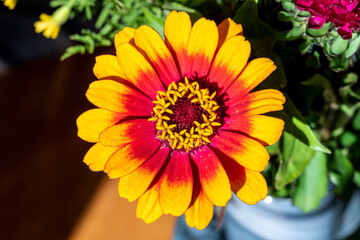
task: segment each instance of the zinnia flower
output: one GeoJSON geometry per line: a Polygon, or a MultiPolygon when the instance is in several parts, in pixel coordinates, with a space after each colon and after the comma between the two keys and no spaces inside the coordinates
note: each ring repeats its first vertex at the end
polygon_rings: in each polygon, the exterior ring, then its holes
{"type": "Polygon", "coordinates": [[[99,80],[91,83],[85,96],[97,107],[82,114],[77,120],[79,138],[96,143],[86,154],[84,161],[93,171],[105,171],[110,178],[120,178],[118,187],[119,195],[131,201],[138,200],[136,215],[147,223],[153,222],[163,214],[180,215],[184,214],[189,227],[205,228],[212,218],[214,205],[225,206],[232,195],[232,191],[245,203],[254,204],[267,196],[267,186],[261,172],[268,163],[269,156],[264,146],[276,143],[282,133],[284,124],[282,120],[261,114],[282,109],[285,99],[281,92],[274,90],[262,90],[250,93],[250,91],[266,78],[276,68],[271,60],[264,58],[255,59],[247,63],[251,51],[250,44],[242,35],[242,26],[229,19],[225,20],[218,26],[212,21],[201,18],[193,26],[187,13],[172,11],[167,18],[164,26],[165,42],[157,32],[148,26],[142,26],[137,29],[125,28],[115,36],[116,56],[108,55],[97,56],[94,72],[99,80]]]}
{"type": "Polygon", "coordinates": [[[2,3],[11,10],[13,10],[15,8],[17,1],[18,0],[1,0],[5,3],[2,3]]]}

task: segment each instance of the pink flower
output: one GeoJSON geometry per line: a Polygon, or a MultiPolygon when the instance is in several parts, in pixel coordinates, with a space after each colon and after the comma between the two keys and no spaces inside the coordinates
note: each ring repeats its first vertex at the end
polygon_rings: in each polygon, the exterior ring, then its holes
{"type": "Polygon", "coordinates": [[[340,4],[344,7],[345,7],[348,12],[350,12],[354,10],[358,4],[358,0],[340,0],[340,4]]]}
{"type": "Polygon", "coordinates": [[[301,10],[310,12],[312,16],[309,18],[308,23],[310,28],[318,29],[322,27],[326,22],[332,22],[336,28],[340,36],[344,39],[351,39],[353,31],[359,31],[360,27],[360,8],[358,0],[295,0],[295,4],[297,8],[301,10]]]}
{"type": "Polygon", "coordinates": [[[309,19],[309,24],[310,28],[318,29],[322,27],[325,24],[326,18],[322,17],[316,17],[314,16],[309,19]]]}

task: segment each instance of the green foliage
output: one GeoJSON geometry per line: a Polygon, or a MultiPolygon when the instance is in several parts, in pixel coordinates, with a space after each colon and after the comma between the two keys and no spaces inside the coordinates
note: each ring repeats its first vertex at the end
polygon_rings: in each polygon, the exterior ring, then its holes
{"type": "Polygon", "coordinates": [[[352,39],[354,40],[350,41],[349,46],[345,52],[344,56],[346,57],[344,58],[349,58],[354,55],[359,48],[360,44],[360,36],[357,35],[359,34],[354,33],[352,39]]]}
{"type": "MultiPolygon", "coordinates": [[[[310,58],[312,63],[307,66],[312,66],[314,62],[314,57],[319,57],[315,55],[318,52],[311,46],[318,46],[323,49],[323,52],[329,63],[329,68],[333,71],[337,72],[346,70],[358,59],[354,57],[358,51],[359,53],[360,41],[357,33],[353,34],[352,39],[346,40],[342,39],[336,30],[333,24],[329,22],[325,23],[320,29],[313,29],[308,26],[309,17],[311,16],[309,12],[298,10],[291,0],[279,0],[282,4],[284,11],[279,11],[278,18],[280,21],[292,23],[292,28],[282,31],[276,33],[276,35],[280,40],[287,41],[291,41],[299,39],[305,40],[305,42],[299,46],[300,54],[310,54],[315,56],[310,58]]],[[[320,66],[313,65],[317,68],[320,66]]],[[[316,62],[320,64],[320,60],[316,62]]]]}
{"type": "Polygon", "coordinates": [[[352,124],[353,129],[356,130],[360,131],[360,112],[359,110],[353,119],[352,124]]]}
{"type": "Polygon", "coordinates": [[[144,7],[143,11],[146,18],[150,26],[152,26],[164,39],[164,35],[163,31],[165,19],[155,15],[151,12],[145,8],[144,7]]]}
{"type": "Polygon", "coordinates": [[[293,18],[293,15],[292,14],[285,11],[280,11],[278,14],[279,21],[280,20],[286,22],[292,22],[293,18]]]}
{"type": "Polygon", "coordinates": [[[360,186],[360,140],[360,87],[358,83],[358,68],[352,68],[358,59],[360,43],[359,35],[354,33],[351,40],[343,40],[339,36],[331,23],[327,23],[320,29],[309,29],[307,24],[309,13],[298,10],[291,0],[280,0],[284,9],[275,12],[276,21],[272,18],[259,14],[261,4],[254,0],[246,0],[237,10],[234,20],[243,25],[245,37],[252,43],[252,57],[267,57],[273,60],[279,68],[257,88],[280,88],[287,87],[282,91],[300,94],[303,89],[303,99],[296,99],[300,96],[286,95],[284,111],[268,114],[285,120],[285,127],[283,135],[278,143],[267,148],[271,156],[270,163],[264,172],[271,194],[278,197],[293,197],[294,204],[304,211],[309,212],[317,208],[327,193],[329,180],[335,184],[335,193],[344,198],[350,197],[354,184],[360,186]],[[277,24],[270,24],[279,20],[287,27],[291,22],[292,28],[285,30],[277,24]],[[295,46],[299,51],[299,57],[290,50],[289,46],[295,46]],[[296,65],[289,65],[286,61],[293,58],[296,65]],[[279,52],[279,46],[284,48],[285,52],[279,52]],[[347,70],[357,71],[342,73],[347,70]]]}
{"type": "Polygon", "coordinates": [[[316,152],[308,165],[303,173],[299,178],[297,186],[294,197],[294,204],[305,212],[309,212],[315,209],[320,205],[321,201],[327,194],[328,189],[327,168],[327,156],[320,152],[316,152]]]}
{"type": "Polygon", "coordinates": [[[358,141],[358,137],[353,133],[350,131],[346,131],[341,135],[340,140],[340,142],[343,147],[349,147],[353,145],[358,141]]]}
{"type": "Polygon", "coordinates": [[[91,54],[94,52],[95,47],[102,46],[110,46],[112,43],[112,41],[106,38],[104,35],[95,33],[89,30],[85,29],[83,29],[80,34],[75,34],[70,37],[71,40],[77,41],[81,43],[81,45],[77,45],[69,47],[63,55],[62,54],[61,60],[63,60],[77,53],[79,53],[83,54],[87,52],[91,54]]]}
{"type": "Polygon", "coordinates": [[[285,124],[285,131],[291,134],[296,137],[296,139],[302,142],[307,146],[312,149],[316,151],[320,151],[328,154],[332,152],[320,143],[315,135],[311,129],[305,121],[289,97],[286,97],[287,101],[284,105],[284,111],[273,114],[276,116],[284,120],[285,124]]]}
{"type": "Polygon", "coordinates": [[[292,135],[286,132],[285,131],[281,140],[281,154],[279,157],[279,167],[275,179],[275,189],[281,189],[301,175],[307,165],[313,157],[316,151],[310,149],[307,145],[302,142],[292,135]]]}
{"type": "Polygon", "coordinates": [[[299,45],[299,50],[301,54],[304,54],[309,51],[311,47],[313,44],[310,38],[307,38],[306,41],[305,41],[299,45]]]}
{"type": "Polygon", "coordinates": [[[330,162],[329,167],[330,167],[332,171],[330,173],[330,178],[335,185],[336,185],[335,192],[337,195],[342,196],[348,198],[351,194],[353,175],[354,171],[353,166],[351,162],[346,155],[346,151],[342,150],[342,151],[338,149],[338,150],[335,151],[333,161],[330,162]]]}
{"type": "Polygon", "coordinates": [[[331,53],[335,55],[339,55],[343,53],[347,48],[348,42],[348,40],[345,40],[340,37],[342,36],[338,36],[334,41],[331,46],[330,49],[331,53]]]}
{"type": "Polygon", "coordinates": [[[325,24],[324,25],[322,28],[316,29],[307,28],[306,31],[306,33],[313,37],[321,37],[325,35],[332,27],[332,24],[329,22],[325,24]]]}
{"type": "MultiPolygon", "coordinates": [[[[73,8],[72,16],[79,15],[84,15],[87,20],[95,20],[95,30],[86,29],[82,29],[80,34],[75,34],[71,36],[71,39],[79,43],[77,45],[69,47],[61,58],[63,60],[75,54],[93,53],[95,48],[98,47],[110,46],[112,44],[115,34],[121,30],[125,26],[136,28],[143,24],[151,26],[163,36],[163,31],[164,21],[169,12],[174,9],[179,10],[184,10],[190,12],[199,17],[202,15],[196,10],[181,4],[182,1],[156,0],[142,0],[138,1],[132,0],[101,0],[77,0],[73,8]]],[[[69,1],[52,0],[50,4],[53,7],[60,7],[69,1]]]]}

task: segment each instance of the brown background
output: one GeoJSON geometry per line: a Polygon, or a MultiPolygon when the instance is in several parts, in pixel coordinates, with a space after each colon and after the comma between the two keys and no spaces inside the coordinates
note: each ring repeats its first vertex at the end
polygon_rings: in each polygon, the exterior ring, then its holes
{"type": "Polygon", "coordinates": [[[154,223],[147,225],[140,220],[136,219],[135,212],[136,203],[130,203],[117,195],[117,181],[107,179],[104,174],[91,172],[82,161],[83,156],[91,145],[77,138],[76,119],[82,112],[93,107],[86,99],[85,93],[90,82],[95,80],[92,70],[95,55],[75,56],[61,63],[57,55],[16,67],[0,76],[1,142],[1,165],[0,199],[1,213],[0,222],[2,239],[156,239],[170,239],[175,221],[174,217],[164,216],[154,223]]]}

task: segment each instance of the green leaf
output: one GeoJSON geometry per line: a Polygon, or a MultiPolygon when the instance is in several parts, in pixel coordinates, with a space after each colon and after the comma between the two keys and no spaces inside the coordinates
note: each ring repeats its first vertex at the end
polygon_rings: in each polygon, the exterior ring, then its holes
{"type": "Polygon", "coordinates": [[[270,156],[275,155],[276,155],[280,154],[280,150],[279,141],[274,144],[269,146],[267,146],[265,147],[270,155],[270,156]]]}
{"type": "Polygon", "coordinates": [[[122,19],[125,25],[128,26],[136,28],[139,24],[138,25],[137,21],[141,21],[143,17],[141,15],[144,13],[142,9],[135,8],[132,10],[125,13],[122,19]]]}
{"type": "Polygon", "coordinates": [[[353,173],[354,171],[353,166],[351,162],[345,155],[340,149],[334,151],[334,159],[330,162],[329,166],[331,170],[337,174],[337,182],[335,183],[336,187],[334,191],[337,195],[342,196],[346,198],[350,197],[351,193],[353,178],[353,173]]]}
{"type": "Polygon", "coordinates": [[[350,119],[353,115],[354,117],[355,112],[359,109],[360,105],[360,102],[356,102],[358,103],[350,105],[346,104],[342,104],[341,103],[340,108],[350,119]]]}
{"type": "Polygon", "coordinates": [[[335,124],[334,123],[332,135],[334,137],[338,137],[342,134],[343,134],[348,124],[349,123],[359,107],[360,107],[360,102],[356,103],[358,104],[349,105],[345,104],[341,104],[340,107],[341,111],[338,111],[338,112],[335,124]]]}
{"type": "Polygon", "coordinates": [[[291,22],[294,18],[295,17],[291,14],[285,11],[280,11],[278,14],[278,19],[285,22],[291,22]]]}
{"type": "Polygon", "coordinates": [[[329,57],[332,56],[330,49],[331,47],[330,43],[326,41],[324,44],[323,50],[324,50],[325,55],[329,57]]]}
{"type": "Polygon", "coordinates": [[[54,8],[58,8],[66,4],[68,1],[64,0],[52,0],[52,2],[51,0],[49,4],[50,6],[50,7],[54,8]]]}
{"type": "Polygon", "coordinates": [[[350,41],[349,47],[346,50],[344,54],[346,58],[348,58],[352,56],[359,48],[360,44],[360,36],[358,36],[358,37],[350,41]]]}
{"type": "Polygon", "coordinates": [[[270,26],[260,20],[258,16],[258,6],[256,0],[246,0],[237,11],[235,16],[233,20],[238,23],[242,24],[244,31],[244,36],[250,41],[253,51],[254,55],[257,57],[265,57],[269,58],[274,61],[277,68],[261,85],[265,88],[277,88],[286,86],[286,79],[281,60],[278,54],[274,51],[274,47],[277,41],[275,33],[270,26]]]}
{"type": "Polygon", "coordinates": [[[95,24],[95,28],[97,29],[101,28],[105,23],[107,19],[108,21],[109,16],[111,13],[111,6],[109,5],[105,5],[101,12],[100,13],[95,24]]]}
{"type": "Polygon", "coordinates": [[[73,55],[80,53],[81,54],[85,54],[86,50],[85,46],[81,45],[74,45],[76,46],[71,46],[67,48],[65,52],[61,57],[61,61],[62,61],[68,58],[73,55]]]}
{"type": "Polygon", "coordinates": [[[303,171],[315,154],[315,151],[310,149],[307,145],[297,139],[292,135],[284,131],[281,141],[282,151],[282,155],[280,155],[280,162],[278,171],[275,177],[275,188],[280,189],[300,176],[303,171]]]}
{"type": "Polygon", "coordinates": [[[356,73],[352,72],[349,73],[345,76],[343,80],[344,84],[355,84],[358,80],[358,75],[356,73]]]}
{"type": "Polygon", "coordinates": [[[291,134],[296,138],[315,151],[319,151],[330,154],[332,152],[320,143],[311,129],[305,122],[299,111],[298,111],[293,103],[287,95],[285,95],[286,99],[284,106],[284,111],[279,112],[271,114],[284,120],[285,124],[284,132],[285,131],[291,134]]]}
{"type": "Polygon", "coordinates": [[[165,19],[163,18],[161,18],[155,15],[147,9],[145,8],[143,8],[144,14],[146,18],[149,23],[149,25],[153,28],[164,38],[164,25],[165,19]]]}
{"type": "Polygon", "coordinates": [[[331,151],[319,142],[315,135],[309,126],[303,121],[298,118],[293,116],[292,119],[292,123],[295,125],[289,128],[297,127],[294,129],[289,130],[289,132],[296,132],[296,138],[297,136],[299,140],[302,140],[302,136],[299,131],[300,130],[302,134],[304,134],[306,138],[307,139],[303,142],[307,141],[307,145],[311,148],[317,151],[320,151],[329,154],[331,153],[331,151]]]}
{"type": "Polygon", "coordinates": [[[360,111],[358,111],[352,121],[352,127],[356,130],[360,130],[360,111]]]}
{"type": "Polygon", "coordinates": [[[307,11],[301,11],[298,15],[298,16],[303,17],[307,17],[311,16],[311,13],[307,11]]]}
{"type": "Polygon", "coordinates": [[[333,25],[329,22],[327,23],[325,23],[322,28],[318,29],[307,28],[307,30],[306,30],[308,34],[314,37],[320,37],[326,34],[332,26],[333,25]]]}
{"type": "Polygon", "coordinates": [[[276,37],[281,40],[288,41],[290,41],[302,38],[304,33],[304,29],[300,26],[299,27],[295,27],[288,31],[280,32],[276,33],[276,37]]]}
{"type": "MultiPolygon", "coordinates": [[[[130,9],[134,1],[135,0],[123,0],[124,4],[126,8],[130,9]]],[[[121,3],[121,1],[117,1],[115,2],[119,2],[120,5],[121,3]]]]}
{"type": "Polygon", "coordinates": [[[342,36],[338,36],[332,44],[330,49],[331,53],[335,55],[339,55],[344,52],[347,48],[348,44],[348,40],[345,40],[340,37],[342,36]]]}
{"type": "Polygon", "coordinates": [[[329,68],[333,71],[338,72],[343,71],[348,68],[349,64],[349,58],[345,58],[343,55],[339,55],[339,56],[333,58],[329,58],[330,64],[329,63],[329,68]]]}
{"type": "Polygon", "coordinates": [[[308,52],[313,43],[311,39],[309,38],[307,38],[306,41],[305,41],[299,45],[299,50],[301,54],[304,54],[308,52]]]}
{"type": "Polygon", "coordinates": [[[322,200],[327,194],[328,187],[327,166],[327,159],[326,155],[320,152],[316,152],[313,158],[305,169],[303,173],[300,177],[296,189],[294,197],[294,204],[306,213],[318,208],[322,200]]]}
{"type": "Polygon", "coordinates": [[[282,4],[284,9],[290,12],[293,10],[297,9],[294,3],[293,3],[289,1],[283,1],[282,4]]]}
{"type": "Polygon", "coordinates": [[[171,10],[182,11],[184,11],[188,13],[194,13],[199,14],[199,12],[195,9],[185,6],[177,2],[166,2],[164,6],[163,7],[163,8],[171,10]]]}
{"type": "Polygon", "coordinates": [[[357,142],[358,138],[355,134],[350,131],[345,131],[341,136],[340,138],[340,142],[343,147],[350,147],[357,142]]]}

